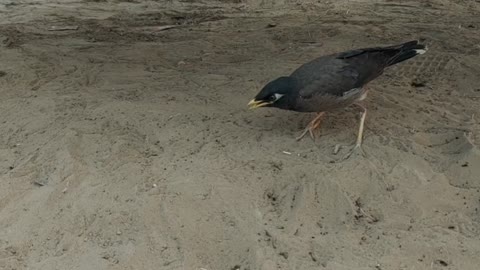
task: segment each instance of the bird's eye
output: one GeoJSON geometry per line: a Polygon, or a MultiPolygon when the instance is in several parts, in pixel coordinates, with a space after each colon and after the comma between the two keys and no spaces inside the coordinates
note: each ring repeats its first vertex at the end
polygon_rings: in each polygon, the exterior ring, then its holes
{"type": "Polygon", "coordinates": [[[274,94],[270,96],[269,96],[268,100],[271,102],[274,102],[278,100],[284,96],[285,95],[281,94],[275,93],[277,94],[274,94]]]}

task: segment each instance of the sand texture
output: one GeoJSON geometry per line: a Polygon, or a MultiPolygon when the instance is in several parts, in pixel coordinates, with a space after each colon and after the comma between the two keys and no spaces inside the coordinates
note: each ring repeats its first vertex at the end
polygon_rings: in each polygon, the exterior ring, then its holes
{"type": "Polygon", "coordinates": [[[209,0],[197,1],[45,0],[0,0],[0,269],[71,270],[77,269],[234,270],[365,270],[480,269],[480,2],[470,0],[378,1],[209,0]],[[418,38],[430,47],[427,53],[390,69],[370,86],[364,145],[365,156],[356,154],[343,162],[342,158],[355,143],[358,125],[358,110],[353,107],[328,114],[314,142],[308,138],[298,142],[294,139],[315,115],[268,109],[248,110],[246,104],[269,80],[289,73],[301,64],[320,55],[360,47],[394,44],[418,38]]]}

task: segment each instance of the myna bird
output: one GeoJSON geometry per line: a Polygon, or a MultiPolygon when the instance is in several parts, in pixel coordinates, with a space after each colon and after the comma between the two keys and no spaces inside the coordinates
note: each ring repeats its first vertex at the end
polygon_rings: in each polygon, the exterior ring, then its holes
{"type": "Polygon", "coordinates": [[[366,98],[367,94],[366,84],[381,75],[386,68],[426,52],[426,47],[415,40],[398,45],[385,47],[377,47],[358,49],[323,56],[313,60],[299,67],[289,76],[280,77],[268,83],[248,104],[251,109],[262,107],[272,107],[300,112],[315,112],[319,114],[311,121],[297,140],[303,138],[307,132],[314,138],[313,131],[320,126],[321,118],[326,112],[346,107],[354,104],[359,106],[362,110],[358,135],[355,148],[361,147],[362,137],[367,109],[360,102],[366,98]]]}

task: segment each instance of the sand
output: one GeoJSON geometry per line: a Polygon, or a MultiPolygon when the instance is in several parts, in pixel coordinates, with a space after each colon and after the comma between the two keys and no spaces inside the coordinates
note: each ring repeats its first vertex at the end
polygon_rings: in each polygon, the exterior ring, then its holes
{"type": "Polygon", "coordinates": [[[480,264],[480,81],[480,2],[467,0],[389,1],[262,1],[258,0],[202,1],[66,1],[0,0],[0,269],[182,269],[191,270],[358,269],[391,270],[448,269],[475,270],[480,264]],[[354,107],[328,114],[315,142],[307,138],[298,143],[294,138],[314,115],[268,109],[248,110],[246,104],[268,80],[289,73],[306,61],[323,54],[360,47],[398,43],[419,38],[429,46],[428,53],[391,69],[370,85],[363,157],[360,153],[343,162],[342,158],[355,143],[359,113],[354,107]]]}

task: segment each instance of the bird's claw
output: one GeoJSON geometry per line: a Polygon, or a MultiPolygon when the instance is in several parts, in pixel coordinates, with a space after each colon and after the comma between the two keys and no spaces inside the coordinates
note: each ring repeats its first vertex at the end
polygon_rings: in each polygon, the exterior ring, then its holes
{"type": "Polygon", "coordinates": [[[295,140],[300,141],[308,132],[312,140],[315,140],[315,135],[314,137],[313,129],[311,127],[307,127],[300,135],[295,138],[297,139],[295,140]]]}
{"type": "Polygon", "coordinates": [[[313,141],[315,141],[315,136],[314,131],[320,127],[322,117],[324,114],[325,113],[321,113],[313,120],[312,120],[300,135],[296,137],[297,142],[298,141],[300,140],[308,133],[313,141]]]}
{"type": "Polygon", "coordinates": [[[343,160],[345,160],[349,158],[350,158],[351,155],[355,153],[357,153],[361,154],[364,158],[366,155],[361,145],[362,144],[356,144],[352,150],[343,157],[343,160]]]}

